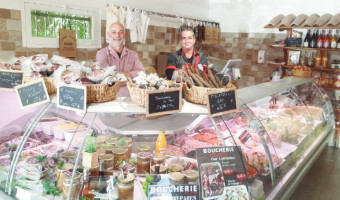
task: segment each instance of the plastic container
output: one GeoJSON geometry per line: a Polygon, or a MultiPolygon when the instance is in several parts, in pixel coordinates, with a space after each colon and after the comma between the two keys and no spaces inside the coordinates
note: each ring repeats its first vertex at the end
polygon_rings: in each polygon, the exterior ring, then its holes
{"type": "Polygon", "coordinates": [[[198,184],[199,173],[197,171],[193,170],[185,170],[183,173],[185,177],[185,182],[186,180],[187,184],[198,184]]]}
{"type": "Polygon", "coordinates": [[[58,126],[68,124],[69,122],[62,120],[57,120],[55,121],[45,122],[42,124],[43,132],[48,135],[53,135],[53,126],[58,126]]]}
{"type": "Polygon", "coordinates": [[[169,173],[169,179],[171,184],[184,184],[184,177],[183,173],[179,172],[171,172],[173,173],[169,173]]]}
{"type": "Polygon", "coordinates": [[[83,127],[80,127],[77,129],[78,128],[66,130],[63,131],[65,141],[70,142],[71,142],[72,139],[75,134],[77,135],[74,137],[81,136],[82,136],[86,134],[86,132],[87,128],[83,127]]]}
{"type": "Polygon", "coordinates": [[[77,127],[82,128],[85,126],[81,125],[80,125],[73,123],[69,124],[57,126],[54,126],[52,127],[54,136],[56,139],[59,139],[63,140],[64,138],[64,131],[67,130],[73,130],[77,128],[77,127]]]}
{"type": "Polygon", "coordinates": [[[52,118],[42,118],[37,124],[35,128],[35,131],[38,132],[42,132],[43,130],[43,124],[49,122],[54,122],[59,120],[59,121],[63,119],[55,117],[54,117],[52,118]]]}

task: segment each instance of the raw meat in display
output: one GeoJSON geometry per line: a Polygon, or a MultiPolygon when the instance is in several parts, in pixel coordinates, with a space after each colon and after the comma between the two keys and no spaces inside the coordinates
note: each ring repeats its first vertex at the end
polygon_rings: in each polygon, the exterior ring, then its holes
{"type": "Polygon", "coordinates": [[[176,156],[185,157],[185,156],[181,148],[181,147],[176,146],[172,145],[167,145],[166,153],[167,155],[176,156]]]}

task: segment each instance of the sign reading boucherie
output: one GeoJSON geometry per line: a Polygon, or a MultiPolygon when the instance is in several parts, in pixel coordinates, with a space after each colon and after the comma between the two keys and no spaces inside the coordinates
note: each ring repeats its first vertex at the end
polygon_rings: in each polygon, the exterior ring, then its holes
{"type": "Polygon", "coordinates": [[[74,30],[63,29],[59,29],[59,55],[65,57],[76,57],[77,52],[76,37],[76,31],[74,30]]]}
{"type": "Polygon", "coordinates": [[[197,185],[150,185],[149,188],[148,195],[148,199],[151,200],[161,200],[165,199],[178,200],[199,200],[199,186],[197,185]]]}

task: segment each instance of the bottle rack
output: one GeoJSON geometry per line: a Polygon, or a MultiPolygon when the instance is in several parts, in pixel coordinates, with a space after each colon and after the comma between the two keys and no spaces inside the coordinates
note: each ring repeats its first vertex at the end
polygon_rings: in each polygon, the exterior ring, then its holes
{"type": "MultiPolygon", "coordinates": [[[[291,50],[299,50],[314,51],[312,50],[319,51],[340,52],[340,49],[334,48],[317,48],[299,47],[295,47],[275,46],[271,46],[271,48],[279,49],[283,49],[284,53],[284,59],[288,64],[288,51],[291,50]]],[[[295,26],[290,26],[280,27],[276,26],[274,27],[270,26],[266,26],[263,28],[279,29],[279,31],[287,31],[286,34],[286,38],[287,38],[291,37],[293,29],[321,29],[319,30],[326,29],[340,29],[340,27],[339,26],[335,27],[329,27],[325,26],[321,27],[313,27],[307,26],[309,27],[295,26]]],[[[273,67],[278,67],[280,66],[284,68],[282,69],[293,68],[294,66],[295,65],[291,65],[276,63],[267,63],[268,66],[273,67]]],[[[340,72],[340,69],[336,69],[328,68],[325,69],[315,68],[313,66],[312,71],[333,72],[340,72]]],[[[340,88],[331,87],[327,86],[321,86],[326,90],[340,90],[340,88]]]]}

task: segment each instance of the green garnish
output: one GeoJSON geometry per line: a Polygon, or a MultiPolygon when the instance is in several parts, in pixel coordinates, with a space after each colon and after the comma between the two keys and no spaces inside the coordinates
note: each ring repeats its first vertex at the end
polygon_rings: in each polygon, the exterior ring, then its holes
{"type": "Polygon", "coordinates": [[[143,188],[146,195],[147,197],[148,195],[148,190],[149,184],[150,186],[153,180],[153,178],[152,175],[151,177],[149,173],[145,173],[146,177],[146,180],[143,184],[143,188]]]}
{"type": "Polygon", "coordinates": [[[131,157],[128,162],[132,164],[137,165],[137,161],[136,163],[131,157]]]}
{"type": "Polygon", "coordinates": [[[39,156],[36,156],[38,164],[39,163],[41,163],[45,161],[46,155],[42,156],[38,155],[39,156]]]}
{"type": "Polygon", "coordinates": [[[56,185],[55,183],[53,187],[53,185],[51,185],[50,181],[42,180],[43,188],[43,193],[49,195],[60,196],[61,192],[59,190],[55,185],[56,185]]]}
{"type": "Polygon", "coordinates": [[[90,136],[88,139],[87,137],[86,144],[85,152],[89,153],[93,153],[97,150],[96,149],[94,145],[94,136],[90,136]]]}
{"type": "Polygon", "coordinates": [[[66,169],[66,165],[65,165],[64,161],[59,161],[57,165],[60,169],[65,170],[66,169]]]}
{"type": "Polygon", "coordinates": [[[124,140],[123,139],[119,140],[118,144],[121,146],[126,146],[127,144],[128,143],[124,140]]]}
{"type": "Polygon", "coordinates": [[[123,165],[124,159],[121,158],[117,161],[116,166],[119,167],[122,163],[123,165]]]}

